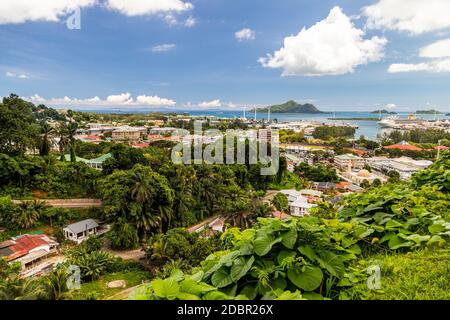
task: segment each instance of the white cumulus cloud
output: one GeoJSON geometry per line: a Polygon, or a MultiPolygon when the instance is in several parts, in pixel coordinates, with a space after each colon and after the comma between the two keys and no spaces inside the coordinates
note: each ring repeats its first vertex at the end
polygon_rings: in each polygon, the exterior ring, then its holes
{"type": "Polygon", "coordinates": [[[247,28],[245,28],[235,33],[235,37],[239,42],[246,41],[254,40],[256,38],[256,34],[254,30],[247,28]]]}
{"type": "Polygon", "coordinates": [[[165,52],[170,51],[176,48],[176,44],[160,44],[162,45],[157,45],[151,48],[151,51],[154,52],[165,52]]]}
{"type": "Polygon", "coordinates": [[[450,39],[447,39],[438,41],[420,49],[419,56],[427,59],[427,61],[418,63],[398,63],[390,65],[388,72],[391,73],[422,72],[439,73],[450,72],[450,39]]]}
{"type": "Polygon", "coordinates": [[[375,29],[387,29],[407,32],[413,34],[420,34],[428,32],[450,28],[450,21],[449,17],[450,7],[450,1],[446,0],[379,0],[376,4],[363,8],[363,14],[368,18],[367,27],[375,29]]]}
{"type": "Polygon", "coordinates": [[[29,79],[30,77],[28,75],[24,74],[18,74],[13,72],[7,71],[5,74],[6,77],[12,78],[25,79],[29,79]]]}
{"type": "Polygon", "coordinates": [[[123,93],[121,94],[108,96],[105,100],[103,100],[97,96],[85,99],[73,98],[66,96],[62,98],[56,98],[46,99],[37,94],[30,97],[23,98],[36,104],[46,104],[50,106],[131,106],[129,107],[138,106],[172,106],[176,105],[176,101],[156,96],[138,95],[135,100],[130,93],[123,93]]]}
{"type": "Polygon", "coordinates": [[[133,103],[133,98],[132,98],[130,93],[121,93],[123,94],[115,95],[111,95],[107,97],[106,101],[113,104],[129,104],[133,103]]]}
{"type": "Polygon", "coordinates": [[[258,60],[265,68],[279,68],[283,69],[282,76],[309,76],[340,75],[353,72],[357,66],[381,60],[384,55],[384,48],[388,40],[376,36],[369,39],[364,39],[365,32],[355,26],[349,17],[338,7],[334,7],[330,12],[328,17],[308,29],[304,28],[296,35],[289,36],[284,39],[284,46],[273,54],[258,60]]]}
{"type": "Polygon", "coordinates": [[[206,101],[202,102],[198,104],[199,107],[206,108],[221,107],[222,105],[221,100],[217,99],[218,100],[206,101]]]}
{"type": "Polygon", "coordinates": [[[437,58],[450,57],[450,39],[446,39],[444,40],[438,41],[429,45],[425,47],[420,50],[420,56],[426,58],[437,58]]]}
{"type": "Polygon", "coordinates": [[[61,17],[71,13],[77,8],[82,8],[94,5],[97,0],[38,0],[40,1],[32,0],[0,0],[0,24],[12,24],[23,23],[29,21],[47,21],[54,22],[59,21],[61,17]]]}
{"type": "Polygon", "coordinates": [[[128,16],[136,16],[151,15],[159,13],[170,12],[182,12],[187,11],[193,9],[193,5],[189,2],[178,0],[107,0],[107,6],[108,8],[119,12],[128,16]]]}
{"type": "Polygon", "coordinates": [[[185,27],[190,28],[194,27],[197,23],[197,20],[193,17],[191,16],[189,17],[185,20],[184,25],[185,27]]]}
{"type": "Polygon", "coordinates": [[[136,103],[140,105],[159,106],[172,106],[176,105],[176,102],[172,100],[158,97],[159,96],[150,96],[142,95],[137,97],[136,102],[136,103]]]}

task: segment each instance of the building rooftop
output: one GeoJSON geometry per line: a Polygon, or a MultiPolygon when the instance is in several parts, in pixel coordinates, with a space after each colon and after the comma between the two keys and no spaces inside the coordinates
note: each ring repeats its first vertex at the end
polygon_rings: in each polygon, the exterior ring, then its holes
{"type": "Polygon", "coordinates": [[[383,147],[386,149],[396,149],[403,150],[418,151],[422,151],[423,149],[413,145],[410,145],[408,142],[404,141],[400,142],[400,143],[389,146],[383,147]]]}
{"type": "Polygon", "coordinates": [[[342,154],[344,155],[339,155],[335,157],[336,159],[343,160],[364,160],[361,157],[353,155],[354,154],[342,154]]]}
{"type": "Polygon", "coordinates": [[[45,246],[54,246],[59,244],[44,234],[26,234],[1,243],[0,244],[0,256],[5,258],[9,261],[17,259],[26,255],[31,251],[40,247],[45,246]]]}
{"type": "Polygon", "coordinates": [[[95,220],[91,219],[87,219],[67,226],[66,229],[72,230],[71,231],[76,234],[83,232],[87,230],[99,227],[99,225],[95,220]]]}

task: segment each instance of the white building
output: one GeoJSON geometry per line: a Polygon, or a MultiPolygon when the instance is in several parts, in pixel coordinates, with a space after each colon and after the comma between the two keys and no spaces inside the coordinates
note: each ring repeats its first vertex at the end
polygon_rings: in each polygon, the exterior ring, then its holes
{"type": "Polygon", "coordinates": [[[360,157],[356,156],[352,154],[345,154],[343,155],[339,155],[334,158],[334,160],[335,166],[344,171],[351,171],[357,169],[361,169],[364,167],[365,163],[364,159],[360,157]]]}
{"type": "Polygon", "coordinates": [[[63,230],[65,238],[71,241],[73,241],[79,244],[86,240],[90,237],[98,234],[99,226],[97,222],[92,219],[86,219],[88,220],[81,221],[74,224],[69,225],[65,228],[63,230]]]}
{"type": "Polygon", "coordinates": [[[309,215],[309,210],[312,208],[317,206],[318,205],[308,203],[308,202],[307,198],[301,195],[301,192],[294,190],[282,190],[280,192],[287,196],[288,200],[289,212],[292,216],[301,217],[303,217],[309,215]]]}
{"type": "Polygon", "coordinates": [[[430,161],[422,160],[418,161],[407,157],[402,157],[394,159],[389,158],[385,157],[374,157],[366,159],[366,164],[372,168],[381,171],[395,171],[399,173],[402,180],[406,180],[412,177],[416,173],[427,168],[434,163],[430,161]]]}
{"type": "Polygon", "coordinates": [[[317,207],[317,205],[308,203],[307,199],[303,197],[301,197],[289,206],[289,210],[291,215],[297,217],[303,217],[309,215],[309,210],[312,208],[317,207]]]}

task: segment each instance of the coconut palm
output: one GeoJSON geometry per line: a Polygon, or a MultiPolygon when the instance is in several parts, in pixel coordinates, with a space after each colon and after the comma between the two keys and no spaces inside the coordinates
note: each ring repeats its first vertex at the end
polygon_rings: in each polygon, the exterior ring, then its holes
{"type": "Polygon", "coordinates": [[[51,126],[46,122],[42,122],[40,125],[41,137],[40,145],[39,147],[39,151],[41,156],[45,156],[49,154],[51,148],[50,135],[54,132],[54,128],[51,126]]]}
{"type": "Polygon", "coordinates": [[[35,300],[47,298],[45,287],[42,284],[38,279],[29,278],[25,279],[21,279],[17,276],[14,277],[0,283],[0,300],[35,300]]]}
{"type": "Polygon", "coordinates": [[[34,227],[39,220],[42,212],[45,207],[45,203],[35,201],[31,202],[26,201],[19,204],[17,212],[13,218],[13,222],[19,226],[20,228],[27,229],[34,227]]]}

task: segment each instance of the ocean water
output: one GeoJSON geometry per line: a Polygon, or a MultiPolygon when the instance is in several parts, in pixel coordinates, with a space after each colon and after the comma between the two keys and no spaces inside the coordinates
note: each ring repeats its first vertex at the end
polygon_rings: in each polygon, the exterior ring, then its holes
{"type": "MultiPolygon", "coordinates": [[[[330,123],[351,124],[359,126],[356,133],[356,138],[362,135],[370,139],[375,139],[379,133],[390,130],[379,128],[378,121],[356,120],[334,120],[331,118],[378,118],[379,114],[373,114],[369,112],[335,112],[335,114],[330,113],[320,114],[301,114],[295,113],[291,114],[285,113],[274,113],[270,116],[272,120],[276,119],[280,122],[299,121],[303,120],[318,121],[325,123],[330,123]]],[[[92,109],[88,110],[84,109],[82,111],[101,113],[115,113],[119,114],[140,113],[160,112],[169,113],[187,113],[193,116],[215,116],[221,118],[239,118],[243,117],[243,111],[211,111],[207,110],[201,111],[171,110],[158,110],[145,108],[141,109],[105,109],[92,109]]],[[[426,120],[434,120],[436,115],[419,115],[416,117],[426,120]]],[[[267,113],[258,113],[256,116],[257,119],[267,119],[267,113]]],[[[410,113],[400,113],[396,114],[401,118],[407,118],[410,113]]],[[[450,119],[450,118],[442,114],[437,116],[438,119],[450,119]]],[[[247,113],[246,117],[250,119],[254,119],[254,113],[247,113]]],[[[383,118],[389,115],[382,115],[383,118]]]]}
{"type": "MultiPolygon", "coordinates": [[[[333,123],[357,125],[359,127],[356,132],[356,138],[358,138],[362,135],[370,139],[375,139],[378,134],[389,131],[389,129],[383,129],[378,125],[378,121],[358,120],[334,120],[331,118],[362,118],[360,119],[369,118],[379,118],[379,114],[373,114],[369,112],[337,112],[334,114],[300,114],[296,113],[292,114],[286,114],[274,113],[271,115],[271,119],[276,119],[280,122],[299,121],[303,120],[316,121],[320,121],[324,123],[333,123]]],[[[199,111],[193,111],[189,113],[194,116],[214,116],[226,118],[236,118],[244,116],[242,112],[218,111],[213,112],[199,111]]],[[[417,117],[426,120],[435,120],[435,115],[420,115],[417,117]]],[[[398,113],[397,116],[406,119],[410,113],[398,113]]],[[[267,119],[267,114],[257,114],[257,119],[267,119]]],[[[254,119],[254,114],[247,113],[245,117],[254,119]]],[[[450,119],[442,114],[437,116],[440,119],[450,119]]],[[[389,115],[382,115],[383,118],[389,115]]]]}

